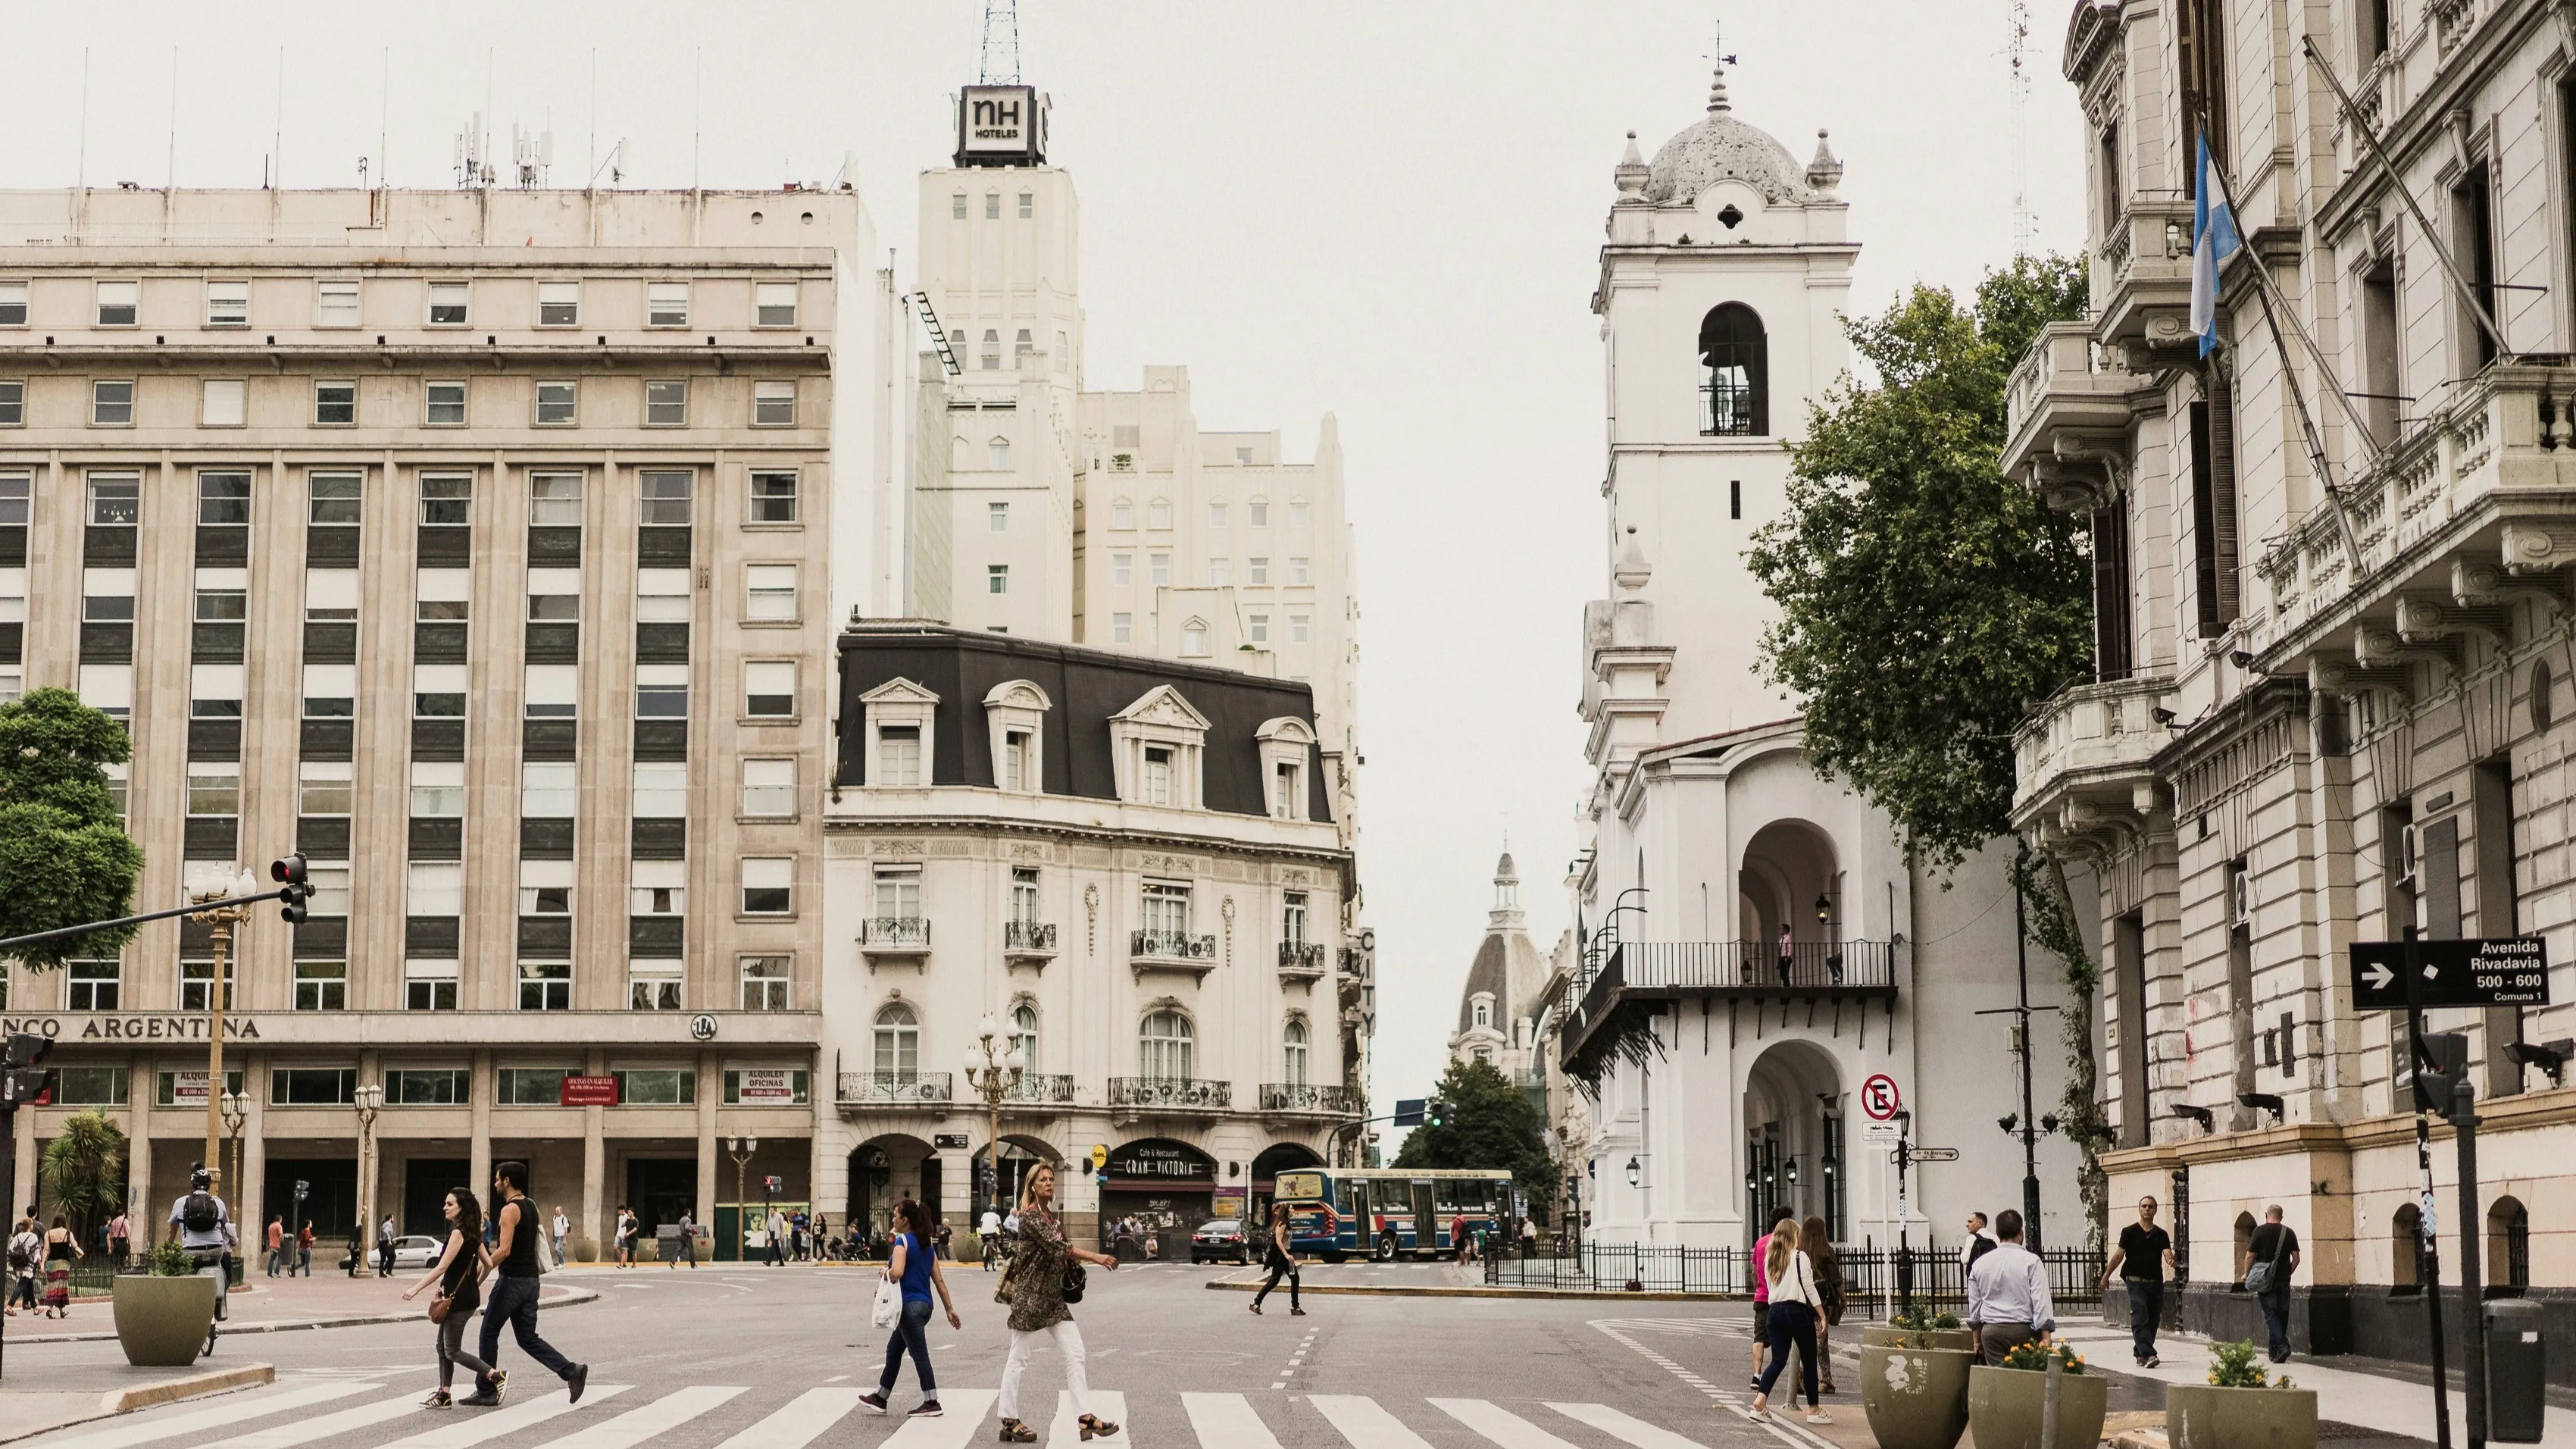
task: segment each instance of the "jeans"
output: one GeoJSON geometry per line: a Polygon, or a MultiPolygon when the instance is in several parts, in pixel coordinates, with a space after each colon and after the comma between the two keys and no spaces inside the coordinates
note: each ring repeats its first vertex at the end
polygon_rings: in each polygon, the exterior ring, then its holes
{"type": "Polygon", "coordinates": [[[1284,1276],[1288,1283],[1292,1309],[1299,1307],[1300,1273],[1293,1259],[1274,1258],[1269,1265],[1269,1278],[1256,1293],[1253,1303],[1257,1308],[1276,1287],[1284,1276]]]}
{"type": "Polygon", "coordinates": [[[2289,1292],[2286,1287],[2276,1292],[2268,1291],[2256,1295],[2268,1335],[2269,1359],[2275,1363],[2287,1362],[2291,1352],[2288,1325],[2289,1292]]]}
{"type": "Polygon", "coordinates": [[[2124,1286],[2127,1290],[2134,1356],[2141,1362],[2157,1357],[2156,1335],[2162,1313],[2164,1284],[2161,1280],[2127,1279],[2124,1286]]]}
{"type": "Polygon", "coordinates": [[[504,1276],[497,1278],[484,1311],[478,1356],[487,1367],[476,1379],[477,1393],[493,1393],[489,1372],[496,1359],[503,1324],[507,1321],[522,1352],[560,1378],[569,1379],[574,1365],[537,1334],[539,1279],[504,1276]]]}
{"type": "Polygon", "coordinates": [[[1068,1318],[1039,1331],[1011,1331],[1009,1352],[1002,1375],[997,1411],[999,1418],[1017,1420],[1023,1417],[1019,1410],[1019,1387],[1025,1359],[1034,1340],[1050,1335],[1066,1359],[1066,1387],[1077,1416],[1093,1413],[1087,1390],[1086,1353],[1080,1330],[1074,1321],[1068,1318]]]}
{"type": "Polygon", "coordinates": [[[906,1299],[887,1344],[885,1365],[879,1388],[880,1397],[892,1393],[904,1355],[910,1352],[924,1399],[936,1400],[936,1385],[925,1332],[934,1308],[931,1301],[906,1299]]]}
{"type": "Polygon", "coordinates": [[[1797,1349],[1800,1365],[1800,1383],[1811,1410],[1819,1403],[1816,1326],[1818,1319],[1810,1306],[1799,1302],[1771,1303],[1766,1321],[1770,1355],[1757,1389],[1766,1399],[1786,1366],[1791,1348],[1797,1349]]]}
{"type": "Polygon", "coordinates": [[[436,1348],[439,1364],[439,1387],[444,1390],[451,1386],[454,1368],[460,1364],[476,1376],[478,1384],[489,1376],[488,1362],[463,1352],[463,1338],[477,1306],[479,1291],[469,1286],[462,1291],[446,1318],[436,1325],[436,1348]]]}

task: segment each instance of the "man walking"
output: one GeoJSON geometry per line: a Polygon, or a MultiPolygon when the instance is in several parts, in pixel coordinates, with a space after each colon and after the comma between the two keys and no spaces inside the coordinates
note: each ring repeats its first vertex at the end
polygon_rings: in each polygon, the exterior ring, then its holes
{"type": "Polygon", "coordinates": [[[788,1227],[784,1214],[773,1207],[765,1221],[765,1234],[767,1238],[766,1263],[771,1266],[782,1266],[785,1262],[785,1243],[788,1227]]]}
{"type": "Polygon", "coordinates": [[[696,1232],[696,1226],[690,1211],[684,1208],[678,1223],[677,1255],[668,1265],[674,1269],[683,1259],[694,1269],[696,1265],[693,1245],[696,1232]]]}
{"type": "Polygon", "coordinates": [[[1995,1248],[1996,1242],[1988,1232],[1988,1218],[1983,1212],[1971,1211],[1965,1223],[1966,1236],[1961,1245],[1960,1260],[1963,1285],[1978,1259],[1995,1248]]]}
{"type": "Polygon", "coordinates": [[[2267,1328],[2269,1359],[2275,1364],[2287,1362],[2291,1355],[2287,1322],[2291,1279],[2303,1257],[2295,1232],[2283,1222],[2283,1208],[2276,1203],[2266,1209],[2264,1223],[2253,1231],[2238,1275],[2246,1288],[2255,1295],[2267,1328]]]}
{"type": "Polygon", "coordinates": [[[2151,1195],[2138,1203],[2138,1222],[2124,1227],[2101,1280],[2105,1289],[2114,1273],[2122,1278],[2128,1301],[2135,1362],[2139,1367],[2150,1368],[2161,1366],[2155,1342],[2162,1311],[2164,1284],[2175,1265],[2170,1236],[2156,1223],[2159,1202],[2151,1195]]]}
{"type": "Polygon", "coordinates": [[[2035,1340],[2046,1343],[2056,1327],[2043,1262],[2021,1246],[2024,1223],[2018,1210],[2006,1209],[1994,1221],[1997,1245],[1979,1256],[1969,1276],[1967,1326],[1976,1332],[1983,1363],[1997,1366],[2013,1347],[2035,1340]]]}
{"type": "Polygon", "coordinates": [[[376,1255],[378,1259],[378,1277],[391,1277],[394,1269],[395,1253],[394,1219],[388,1214],[379,1225],[376,1240],[376,1255]]]}
{"type": "MultiPolygon", "coordinates": [[[[567,1383],[570,1403],[578,1404],[586,1386],[589,1365],[572,1363],[538,1335],[537,1322],[541,1267],[538,1256],[536,1210],[525,1194],[529,1171],[524,1163],[512,1161],[495,1165],[493,1191],[500,1205],[496,1213],[494,1246],[484,1251],[484,1261],[496,1277],[485,1307],[478,1356],[487,1366],[496,1362],[502,1324],[508,1323],[521,1350],[567,1383]]],[[[479,1407],[498,1406],[506,1375],[496,1369],[477,1378],[476,1392],[460,1403],[479,1407]]]]}
{"type": "Polygon", "coordinates": [[[273,1214],[266,1231],[266,1242],[267,1256],[265,1268],[267,1276],[278,1276],[282,1264],[286,1263],[284,1245],[285,1237],[282,1216],[273,1214]]]}
{"type": "Polygon", "coordinates": [[[551,1223],[551,1242],[554,1265],[560,1266],[566,1261],[565,1254],[570,1223],[564,1208],[559,1204],[551,1223]]]}

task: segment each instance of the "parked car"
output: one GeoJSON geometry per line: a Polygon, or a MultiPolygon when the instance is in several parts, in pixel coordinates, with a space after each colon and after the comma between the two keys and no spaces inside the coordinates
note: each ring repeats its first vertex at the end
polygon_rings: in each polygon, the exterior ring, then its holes
{"type": "Polygon", "coordinates": [[[1240,1220],[1224,1219],[1203,1223],[1193,1233],[1191,1245],[1192,1263],[1200,1263],[1230,1259],[1240,1264],[1250,1264],[1251,1254],[1240,1220]]]}
{"type": "Polygon", "coordinates": [[[397,1273],[407,1270],[426,1270],[435,1264],[443,1248],[443,1239],[417,1235],[398,1236],[394,1241],[394,1266],[397,1273]]]}

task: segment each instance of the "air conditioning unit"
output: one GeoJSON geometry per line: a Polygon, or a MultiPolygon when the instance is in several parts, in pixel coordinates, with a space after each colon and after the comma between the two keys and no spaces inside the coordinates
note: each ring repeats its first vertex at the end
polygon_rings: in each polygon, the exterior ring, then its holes
{"type": "Polygon", "coordinates": [[[2241,924],[2251,922],[2252,904],[2249,871],[2241,867],[2231,870],[2228,879],[2228,918],[2231,923],[2241,924]]]}
{"type": "Polygon", "coordinates": [[[2396,856],[2393,863],[2396,883],[2410,888],[2416,883],[2419,852],[2419,828],[2411,823],[2400,827],[2396,839],[2396,856]]]}

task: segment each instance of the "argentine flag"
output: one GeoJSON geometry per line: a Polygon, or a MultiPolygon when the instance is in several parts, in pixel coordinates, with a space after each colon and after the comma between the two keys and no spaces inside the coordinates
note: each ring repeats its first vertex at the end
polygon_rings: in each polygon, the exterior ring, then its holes
{"type": "Polygon", "coordinates": [[[2217,193],[2216,173],[2205,136],[2198,140],[2195,213],[2191,279],[2190,326],[2199,339],[2199,355],[2205,357],[2218,347],[2216,304],[2220,264],[2242,245],[2230,208],[2217,193]]]}

